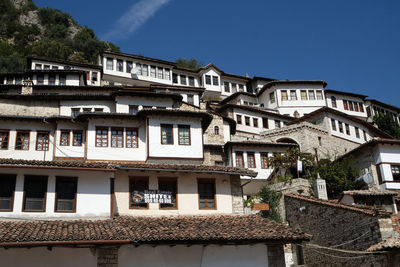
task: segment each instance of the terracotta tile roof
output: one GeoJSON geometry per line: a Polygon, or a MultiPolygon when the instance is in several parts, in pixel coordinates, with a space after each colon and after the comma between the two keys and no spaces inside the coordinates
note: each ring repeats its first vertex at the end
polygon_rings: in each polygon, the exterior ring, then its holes
{"type": "Polygon", "coordinates": [[[371,252],[376,251],[383,251],[387,250],[400,249],[400,234],[396,232],[394,232],[392,236],[368,248],[367,251],[371,252]]]}
{"type": "Polygon", "coordinates": [[[294,243],[309,240],[310,236],[286,226],[255,215],[212,215],[210,216],[168,216],[154,217],[117,217],[105,220],[70,220],[40,221],[36,220],[22,221],[0,221],[0,246],[6,247],[17,246],[43,246],[69,244],[77,244],[85,242],[87,244],[114,242],[144,244],[181,243],[185,244],[202,243],[248,243],[267,242],[294,243]]]}
{"type": "Polygon", "coordinates": [[[359,190],[343,191],[342,195],[360,196],[393,196],[397,195],[397,193],[390,190],[372,189],[370,190],[359,190]]]}
{"type": "Polygon", "coordinates": [[[371,207],[356,205],[347,205],[330,200],[323,200],[312,197],[300,195],[292,194],[286,194],[285,197],[292,198],[309,202],[315,204],[319,205],[328,206],[334,208],[344,209],[349,211],[361,213],[373,216],[377,216],[383,218],[389,218],[391,215],[391,213],[383,210],[377,209],[375,209],[371,207]]]}
{"type": "Polygon", "coordinates": [[[261,88],[257,94],[257,96],[259,96],[263,94],[265,90],[275,85],[282,84],[284,85],[289,84],[320,84],[324,87],[326,87],[327,83],[325,81],[319,80],[308,80],[310,81],[304,80],[274,80],[267,83],[261,88]]]}
{"type": "Polygon", "coordinates": [[[251,170],[241,168],[222,166],[200,165],[178,164],[164,164],[142,163],[110,162],[102,162],[66,161],[47,161],[31,160],[9,159],[0,159],[0,167],[30,167],[53,168],[60,168],[73,169],[78,168],[98,170],[107,170],[114,171],[120,169],[145,170],[160,171],[175,171],[203,173],[214,173],[231,174],[251,176],[255,177],[258,173],[251,170]]]}

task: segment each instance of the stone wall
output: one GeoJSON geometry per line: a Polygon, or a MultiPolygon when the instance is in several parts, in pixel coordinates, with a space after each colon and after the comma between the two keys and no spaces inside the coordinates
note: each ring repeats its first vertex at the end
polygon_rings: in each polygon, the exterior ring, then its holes
{"type": "Polygon", "coordinates": [[[59,116],[59,101],[39,100],[23,100],[25,101],[18,100],[4,99],[0,99],[0,114],[5,115],[33,116],[59,116]]]}
{"type": "Polygon", "coordinates": [[[118,251],[119,247],[103,247],[97,249],[97,266],[100,267],[118,267],[118,251]]]}
{"type": "Polygon", "coordinates": [[[222,146],[204,146],[204,159],[203,164],[206,165],[217,165],[216,162],[222,162],[224,166],[226,162],[226,157],[223,151],[222,146]]]}
{"type": "Polygon", "coordinates": [[[386,257],[382,255],[364,255],[339,252],[335,250],[311,247],[309,246],[316,245],[338,249],[357,251],[364,251],[371,246],[379,242],[393,231],[390,218],[385,215],[368,214],[358,211],[346,209],[335,206],[326,205],[318,201],[309,201],[288,196],[285,197],[286,217],[289,225],[304,232],[313,235],[310,243],[303,247],[304,261],[307,266],[387,266],[388,263],[386,257]]]}
{"type": "Polygon", "coordinates": [[[204,144],[221,144],[221,145],[225,144],[224,133],[224,122],[223,117],[214,114],[210,114],[214,117],[213,118],[211,122],[206,131],[204,131],[204,144]],[[219,127],[219,133],[220,134],[216,135],[214,130],[215,126],[219,127]]]}
{"type": "Polygon", "coordinates": [[[231,187],[232,203],[232,210],[233,214],[244,214],[244,210],[242,192],[240,176],[238,175],[231,175],[230,178],[231,187]]]}

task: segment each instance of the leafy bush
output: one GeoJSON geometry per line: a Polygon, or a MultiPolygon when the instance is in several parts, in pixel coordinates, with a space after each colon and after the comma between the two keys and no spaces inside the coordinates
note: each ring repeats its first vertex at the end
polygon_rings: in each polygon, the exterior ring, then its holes
{"type": "Polygon", "coordinates": [[[393,118],[389,113],[385,114],[379,113],[379,115],[374,117],[373,119],[374,123],[376,123],[379,129],[396,138],[400,139],[400,126],[395,122],[393,118]]]}
{"type": "Polygon", "coordinates": [[[281,222],[281,218],[279,213],[278,206],[279,206],[282,194],[269,188],[265,185],[256,195],[260,200],[261,203],[268,203],[269,205],[269,210],[265,211],[261,211],[261,216],[275,221],[277,222],[281,222]]]}

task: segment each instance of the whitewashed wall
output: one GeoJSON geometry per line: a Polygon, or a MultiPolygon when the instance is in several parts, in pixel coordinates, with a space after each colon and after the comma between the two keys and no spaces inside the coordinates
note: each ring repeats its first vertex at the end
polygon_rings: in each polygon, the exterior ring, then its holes
{"type": "Polygon", "coordinates": [[[60,102],[60,115],[63,116],[71,116],[71,109],[74,108],[78,108],[82,109],[79,111],[83,112],[82,108],[92,108],[94,112],[94,108],[103,108],[103,112],[115,112],[115,106],[114,101],[100,100],[63,100],[61,101],[60,102]]]}
{"type": "Polygon", "coordinates": [[[326,93],[326,103],[328,107],[338,110],[342,112],[353,116],[362,117],[367,117],[366,108],[366,107],[362,98],[344,95],[330,93],[326,93]],[[347,110],[345,110],[343,104],[343,100],[351,101],[359,103],[362,103],[363,107],[363,112],[359,112],[347,110]],[[332,105],[332,97],[333,95],[336,99],[336,103],[337,107],[335,109],[332,105]]]}
{"type": "Polygon", "coordinates": [[[149,149],[148,153],[149,157],[174,158],[178,158],[199,159],[203,158],[203,137],[200,119],[187,117],[183,118],[171,117],[170,118],[163,116],[162,117],[156,116],[152,116],[148,118],[149,127],[148,125],[149,137],[149,149]],[[173,124],[173,139],[174,141],[172,145],[166,144],[161,144],[161,124],[173,124]],[[179,145],[178,138],[178,125],[190,125],[190,135],[191,141],[190,145],[179,145]]]}
{"type": "Polygon", "coordinates": [[[16,187],[14,197],[13,212],[0,212],[0,216],[5,217],[18,218],[59,217],[74,217],[78,218],[87,217],[110,217],[110,182],[111,172],[95,171],[64,170],[58,169],[24,168],[0,168],[0,173],[11,174],[17,174],[16,187]],[[46,198],[46,208],[44,212],[23,212],[24,175],[41,175],[48,176],[48,182],[46,198]],[[78,177],[76,211],[75,213],[65,213],[55,212],[55,194],[56,176],[71,176],[78,177]]]}
{"type": "Polygon", "coordinates": [[[116,106],[116,112],[119,113],[129,113],[129,105],[136,105],[140,107],[141,108],[143,108],[143,106],[160,107],[172,108],[173,103],[172,99],[161,98],[149,97],[142,97],[122,96],[118,96],[115,98],[116,106]]]}
{"type": "Polygon", "coordinates": [[[12,267],[16,266],[21,267],[68,267],[72,266],[77,267],[97,267],[97,256],[92,252],[90,248],[77,248],[55,247],[50,250],[45,247],[40,247],[38,248],[20,248],[2,249],[0,250],[1,266],[6,267],[12,267]]]}
{"type": "Polygon", "coordinates": [[[86,132],[85,128],[81,124],[77,123],[67,122],[63,121],[59,121],[57,124],[56,137],[55,141],[56,145],[55,153],[55,157],[62,158],[66,157],[67,158],[71,157],[72,158],[83,158],[85,155],[86,132]],[[61,130],[70,130],[69,141],[69,146],[61,146],[60,144],[61,134],[61,130]],[[73,146],[73,131],[75,130],[82,131],[82,146],[73,146]]]}
{"type": "MultiPolygon", "coordinates": [[[[66,74],[66,84],[64,85],[71,86],[77,86],[81,85],[80,80],[80,75],[78,74],[66,74]]],[[[49,75],[47,74],[42,75],[44,76],[43,85],[49,85],[49,75]]],[[[32,78],[33,80],[33,84],[35,85],[39,84],[37,82],[37,74],[34,74],[32,78]]],[[[56,77],[55,84],[58,85],[59,85],[59,74],[57,74],[56,77]]]]}
{"type": "Polygon", "coordinates": [[[206,91],[211,91],[221,93],[221,78],[218,72],[213,68],[209,68],[202,73],[203,85],[206,89],[206,91]],[[213,85],[213,81],[212,76],[217,76],[219,80],[219,85],[213,85]],[[210,75],[211,77],[211,84],[206,84],[206,80],[205,77],[206,75],[210,75]]]}
{"type": "Polygon", "coordinates": [[[400,189],[400,182],[393,182],[393,177],[391,169],[391,164],[400,164],[400,145],[384,145],[380,144],[377,149],[375,154],[376,156],[374,162],[380,170],[382,178],[382,181],[386,181],[390,183],[384,183],[380,186],[384,189],[400,189]]]}
{"type": "Polygon", "coordinates": [[[360,124],[354,122],[338,116],[331,114],[329,114],[328,119],[329,117],[329,129],[331,134],[338,137],[351,141],[361,144],[366,142],[364,138],[364,130],[365,132],[367,137],[366,138],[368,142],[371,138],[371,134],[369,130],[365,127],[360,124]],[[332,128],[331,122],[330,120],[334,118],[336,125],[336,130],[335,132],[332,128]],[[350,135],[346,135],[346,130],[345,123],[349,124],[350,131],[350,135]],[[343,126],[343,133],[340,132],[339,129],[338,121],[342,122],[343,126]],[[355,127],[359,128],[360,135],[360,139],[356,137],[356,132],[355,127]]]}
{"type": "Polygon", "coordinates": [[[241,115],[242,117],[242,122],[240,125],[238,122],[236,127],[237,131],[245,132],[255,134],[259,134],[264,131],[268,130],[275,129],[275,120],[281,121],[280,125],[283,126],[283,122],[280,118],[276,118],[270,115],[263,114],[246,110],[235,108],[233,110],[233,118],[237,123],[237,115],[241,115]],[[268,128],[264,128],[262,118],[268,118],[268,128]],[[245,125],[245,116],[251,117],[250,118],[250,126],[245,125]],[[253,117],[258,119],[258,127],[254,127],[253,121],[253,117]]]}
{"type": "Polygon", "coordinates": [[[149,215],[197,215],[220,214],[232,214],[232,201],[230,181],[229,175],[211,174],[204,174],[188,172],[187,173],[181,172],[170,173],[166,172],[153,172],[149,171],[145,172],[133,171],[117,171],[115,178],[115,183],[116,211],[120,215],[146,216],[149,215]],[[159,203],[150,203],[148,209],[129,209],[129,176],[134,177],[149,177],[149,189],[158,189],[158,177],[172,177],[177,178],[178,204],[178,209],[175,210],[159,209],[159,203]],[[199,204],[197,182],[197,178],[215,179],[216,187],[216,209],[199,209],[199,204]]]}

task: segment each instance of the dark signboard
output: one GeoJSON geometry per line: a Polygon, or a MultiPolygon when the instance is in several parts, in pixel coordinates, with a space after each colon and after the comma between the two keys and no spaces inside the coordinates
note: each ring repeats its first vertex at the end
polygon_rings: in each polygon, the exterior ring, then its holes
{"type": "Polygon", "coordinates": [[[132,194],[132,202],[137,203],[154,203],[169,204],[173,204],[174,202],[173,196],[171,191],[150,190],[146,190],[142,191],[133,191],[132,194]]]}

